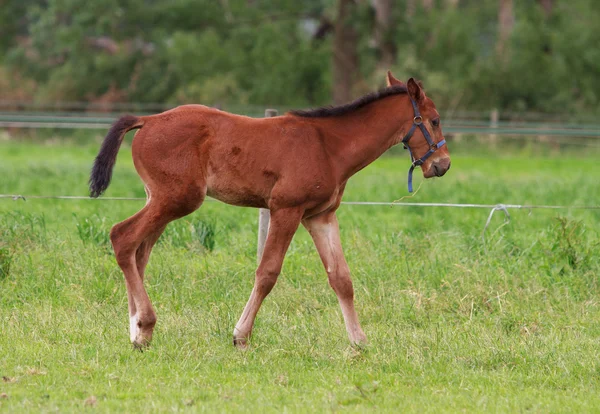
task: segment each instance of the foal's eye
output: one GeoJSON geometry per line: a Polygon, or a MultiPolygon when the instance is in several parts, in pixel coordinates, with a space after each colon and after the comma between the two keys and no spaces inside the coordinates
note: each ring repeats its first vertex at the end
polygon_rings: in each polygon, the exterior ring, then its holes
{"type": "Polygon", "coordinates": [[[440,123],[440,119],[438,118],[437,118],[433,120],[432,119],[431,123],[433,126],[434,127],[438,127],[440,123]]]}

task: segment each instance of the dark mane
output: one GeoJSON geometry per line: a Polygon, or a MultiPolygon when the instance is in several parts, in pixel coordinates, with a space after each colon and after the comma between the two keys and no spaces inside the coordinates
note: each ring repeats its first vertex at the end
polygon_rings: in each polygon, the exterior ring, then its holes
{"type": "Polygon", "coordinates": [[[388,87],[375,92],[370,93],[361,97],[350,103],[339,106],[327,106],[315,109],[303,110],[293,110],[289,112],[290,114],[302,117],[314,118],[319,117],[331,117],[340,116],[357,110],[375,101],[394,95],[407,93],[407,88],[404,86],[395,85],[395,86],[388,87]]]}

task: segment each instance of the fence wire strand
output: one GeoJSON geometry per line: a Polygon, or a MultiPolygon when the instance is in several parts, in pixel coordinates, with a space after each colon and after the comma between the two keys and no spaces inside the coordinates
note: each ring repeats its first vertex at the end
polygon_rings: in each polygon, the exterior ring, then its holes
{"type": "MultiPolygon", "coordinates": [[[[395,201],[391,202],[355,201],[342,201],[341,205],[374,206],[429,207],[462,208],[477,208],[492,209],[504,211],[508,209],[571,209],[600,210],[600,205],[544,205],[522,204],[506,204],[502,203],[494,204],[462,203],[444,203],[422,202],[407,202],[395,201]]],[[[7,198],[15,200],[41,199],[78,200],[101,201],[146,201],[146,198],[140,197],[110,197],[92,198],[88,196],[54,195],[33,195],[11,194],[0,194],[0,199],[7,198]]],[[[217,200],[207,197],[205,201],[217,201],[217,200]]]]}
{"type": "MultiPolygon", "coordinates": [[[[504,223],[500,226],[502,227],[510,223],[510,218],[509,209],[532,210],[532,209],[567,210],[575,209],[580,210],[600,210],[600,205],[570,205],[572,206],[559,205],[501,204],[453,203],[402,202],[401,201],[385,202],[352,201],[342,201],[342,205],[358,206],[421,207],[464,208],[470,208],[491,209],[481,235],[483,244],[486,249],[486,240],[485,235],[487,230],[496,211],[502,211],[505,216],[504,223]]],[[[0,194],[0,199],[5,199],[9,198],[15,201],[20,200],[27,201],[27,199],[44,199],[67,200],[115,201],[145,201],[147,198],[133,197],[111,197],[93,198],[86,196],[70,196],[66,195],[58,196],[36,195],[26,196],[19,194],[0,194]]],[[[206,197],[206,201],[214,202],[218,200],[206,197]]]]}

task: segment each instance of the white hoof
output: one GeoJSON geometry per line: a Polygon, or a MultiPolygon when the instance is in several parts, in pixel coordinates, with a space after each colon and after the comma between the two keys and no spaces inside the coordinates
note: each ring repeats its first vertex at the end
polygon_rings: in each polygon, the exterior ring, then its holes
{"type": "Polygon", "coordinates": [[[239,349],[247,349],[248,345],[248,341],[247,339],[249,335],[243,335],[240,330],[236,327],[234,328],[233,337],[233,345],[239,349]]]}

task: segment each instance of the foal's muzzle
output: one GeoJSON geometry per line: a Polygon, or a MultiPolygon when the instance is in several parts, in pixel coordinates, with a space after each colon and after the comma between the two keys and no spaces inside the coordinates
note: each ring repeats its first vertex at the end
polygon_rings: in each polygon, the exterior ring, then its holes
{"type": "Polygon", "coordinates": [[[451,162],[449,158],[443,158],[432,162],[430,168],[435,176],[440,177],[444,175],[450,168],[451,164],[451,162]]]}

